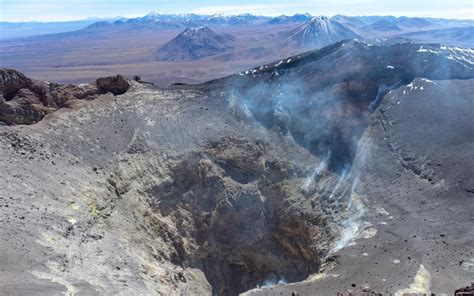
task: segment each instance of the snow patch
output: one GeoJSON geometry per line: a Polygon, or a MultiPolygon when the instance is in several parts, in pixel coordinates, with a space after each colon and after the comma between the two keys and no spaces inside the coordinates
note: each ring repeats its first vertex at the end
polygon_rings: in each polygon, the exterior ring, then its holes
{"type": "Polygon", "coordinates": [[[421,48],[417,50],[417,52],[424,53],[428,53],[439,54],[439,52],[428,48],[424,48],[423,45],[420,47],[421,48]]]}
{"type": "Polygon", "coordinates": [[[423,78],[421,78],[421,81],[428,83],[432,83],[435,84],[437,83],[429,79],[423,78]]]}

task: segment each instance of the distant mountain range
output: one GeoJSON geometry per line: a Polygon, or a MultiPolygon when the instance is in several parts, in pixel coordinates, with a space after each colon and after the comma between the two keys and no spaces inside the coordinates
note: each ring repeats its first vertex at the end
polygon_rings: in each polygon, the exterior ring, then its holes
{"type": "MultiPolygon", "coordinates": [[[[378,39],[375,43],[391,44],[402,43],[419,40],[425,42],[455,40],[457,45],[461,44],[468,47],[473,43],[472,36],[473,31],[472,27],[462,27],[427,30],[441,23],[445,24],[460,23],[448,20],[435,20],[416,18],[397,18],[393,17],[377,18],[371,18],[371,24],[363,18],[343,16],[339,15],[334,17],[317,16],[313,17],[308,14],[299,14],[292,16],[279,16],[268,20],[268,17],[262,17],[247,15],[232,17],[215,16],[209,17],[194,15],[149,15],[143,18],[133,19],[126,22],[119,21],[114,23],[122,25],[132,24],[137,25],[164,27],[191,25],[214,22],[220,25],[237,26],[249,26],[257,24],[264,26],[291,24],[297,27],[282,33],[265,47],[258,46],[249,48],[245,50],[227,54],[218,60],[235,60],[244,55],[257,56],[272,55],[276,48],[281,49],[285,48],[290,52],[298,52],[320,48],[345,39],[364,39],[368,40],[385,36],[390,37],[382,41],[378,39]],[[414,31],[407,29],[421,27],[414,31]]],[[[235,37],[216,33],[207,26],[200,26],[186,29],[159,49],[157,57],[158,61],[178,61],[193,60],[228,52],[240,46],[235,44],[235,37]]]]}
{"type": "Polygon", "coordinates": [[[305,14],[285,15],[273,17],[246,14],[230,16],[221,15],[167,14],[150,13],[146,16],[128,19],[120,18],[58,23],[0,23],[0,59],[2,66],[20,69],[32,77],[42,76],[65,82],[83,82],[101,75],[105,72],[112,74],[138,75],[149,81],[164,85],[175,82],[196,83],[228,75],[261,64],[268,63],[322,47],[344,39],[358,39],[373,45],[382,45],[417,42],[441,44],[447,46],[474,48],[474,20],[457,20],[384,16],[349,16],[339,15],[328,17],[305,14]],[[162,62],[167,62],[166,67],[162,67],[162,62]]]}
{"type": "Polygon", "coordinates": [[[143,17],[132,18],[127,20],[120,20],[113,22],[113,25],[142,25],[149,26],[151,25],[162,26],[166,24],[172,24],[176,26],[187,27],[195,26],[216,25],[247,25],[267,22],[273,19],[271,17],[248,14],[235,15],[231,16],[219,15],[209,15],[187,14],[161,14],[152,12],[143,17]]]}
{"type": "Polygon", "coordinates": [[[126,19],[121,17],[116,17],[112,18],[90,18],[82,20],[57,22],[0,22],[0,40],[4,40],[8,39],[42,35],[69,32],[79,30],[99,22],[99,23],[103,22],[107,23],[122,19],[126,19]]]}
{"type": "MultiPolygon", "coordinates": [[[[64,22],[26,22],[22,23],[0,22],[0,40],[22,37],[67,32],[83,29],[89,25],[93,28],[116,27],[121,28],[184,29],[190,27],[207,26],[211,27],[216,26],[276,25],[280,25],[307,22],[314,17],[309,14],[296,14],[292,16],[283,15],[275,17],[263,16],[250,14],[232,15],[225,15],[217,14],[211,15],[189,14],[161,14],[152,12],[142,17],[130,18],[117,17],[113,18],[91,18],[83,20],[64,22]]],[[[413,31],[459,27],[474,26],[474,20],[459,20],[431,18],[417,18],[386,16],[349,16],[337,15],[328,19],[336,21],[362,36],[365,30],[387,32],[403,31],[405,33],[413,31]]]]}
{"type": "Polygon", "coordinates": [[[414,32],[401,35],[401,36],[417,42],[425,42],[445,44],[448,39],[451,44],[462,47],[470,48],[474,47],[474,26],[470,27],[466,27],[450,28],[414,32]]]}
{"type": "Polygon", "coordinates": [[[275,17],[268,21],[269,24],[281,24],[295,22],[304,22],[310,20],[313,16],[307,13],[303,14],[296,14],[292,16],[280,15],[282,16],[275,17]]]}
{"type": "Polygon", "coordinates": [[[396,31],[402,31],[402,29],[393,23],[385,19],[382,19],[375,22],[364,27],[366,30],[383,32],[396,31]]]}
{"type": "MultiPolygon", "coordinates": [[[[303,23],[311,20],[315,17],[307,13],[303,14],[296,14],[292,16],[283,15],[275,17],[264,16],[249,14],[234,15],[228,16],[219,14],[211,15],[187,14],[161,14],[153,12],[143,17],[133,18],[125,20],[121,19],[111,23],[112,25],[125,26],[140,26],[160,28],[184,28],[200,26],[232,26],[255,25],[264,25],[269,24],[276,25],[298,23],[303,23]]],[[[417,18],[386,16],[349,16],[337,15],[333,17],[326,17],[322,16],[319,18],[325,18],[331,22],[337,22],[360,34],[365,30],[386,32],[389,31],[413,31],[454,27],[474,26],[474,20],[460,20],[429,18],[417,18]]]]}

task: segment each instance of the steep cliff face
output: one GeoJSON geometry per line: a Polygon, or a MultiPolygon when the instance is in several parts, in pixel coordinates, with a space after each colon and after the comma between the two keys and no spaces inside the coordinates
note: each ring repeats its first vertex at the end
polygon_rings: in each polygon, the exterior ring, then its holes
{"type": "Polygon", "coordinates": [[[172,222],[164,237],[172,237],[173,252],[162,258],[180,266],[196,268],[202,271],[213,288],[213,295],[234,295],[271,280],[299,281],[317,270],[333,236],[330,231],[331,220],[324,215],[317,200],[307,200],[300,188],[305,172],[305,168],[277,155],[272,146],[260,139],[244,137],[225,137],[211,142],[197,150],[174,157],[162,158],[162,165],[155,163],[156,156],[153,152],[133,154],[126,159],[130,165],[122,164],[113,179],[121,195],[140,194],[145,196],[155,215],[172,222]],[[139,188],[139,193],[128,188],[139,188]],[[133,186],[129,183],[138,183],[133,186]]]}

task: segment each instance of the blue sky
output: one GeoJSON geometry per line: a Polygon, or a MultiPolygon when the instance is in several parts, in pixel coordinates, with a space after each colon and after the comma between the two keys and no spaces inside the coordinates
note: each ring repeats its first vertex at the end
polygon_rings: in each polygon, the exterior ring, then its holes
{"type": "Polygon", "coordinates": [[[192,13],[212,14],[216,13],[231,14],[249,13],[267,15],[293,14],[299,12],[306,12],[316,15],[326,15],[330,16],[335,14],[356,15],[371,15],[420,16],[450,18],[474,19],[474,0],[399,0],[395,1],[373,0],[337,0],[313,1],[305,0],[296,2],[287,0],[232,0],[222,1],[212,0],[202,1],[180,0],[138,0],[134,1],[130,0],[0,0],[0,20],[5,21],[51,21],[83,19],[90,17],[107,17],[118,16],[131,17],[142,16],[151,11],[156,11],[160,13],[192,13]]]}

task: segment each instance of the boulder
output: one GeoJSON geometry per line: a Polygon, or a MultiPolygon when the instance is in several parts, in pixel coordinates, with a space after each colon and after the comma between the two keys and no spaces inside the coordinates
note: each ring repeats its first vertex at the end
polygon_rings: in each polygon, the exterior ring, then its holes
{"type": "Polygon", "coordinates": [[[32,80],[26,77],[24,74],[12,69],[6,69],[2,68],[0,71],[0,93],[8,100],[13,97],[15,93],[19,90],[23,88],[27,88],[28,86],[32,84],[32,80]]]}
{"type": "Polygon", "coordinates": [[[111,76],[100,78],[96,80],[96,83],[101,93],[105,94],[106,93],[110,92],[114,95],[119,95],[124,93],[129,89],[130,85],[128,81],[122,76],[120,75],[116,75],[118,76],[111,76]]]}

